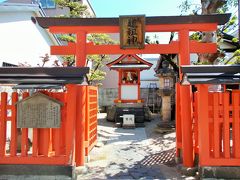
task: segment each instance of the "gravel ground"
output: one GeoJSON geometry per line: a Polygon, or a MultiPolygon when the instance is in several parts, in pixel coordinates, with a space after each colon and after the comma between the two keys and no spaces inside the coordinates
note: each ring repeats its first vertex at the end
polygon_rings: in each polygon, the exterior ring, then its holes
{"type": "Polygon", "coordinates": [[[146,127],[144,128],[126,129],[114,127],[114,123],[105,121],[106,114],[99,114],[98,139],[98,145],[92,151],[90,155],[90,160],[86,165],[86,171],[77,175],[77,180],[88,179],[186,179],[178,171],[174,160],[175,146],[175,132],[161,133],[157,130],[157,124],[160,118],[156,117],[150,122],[145,123],[146,127]]]}

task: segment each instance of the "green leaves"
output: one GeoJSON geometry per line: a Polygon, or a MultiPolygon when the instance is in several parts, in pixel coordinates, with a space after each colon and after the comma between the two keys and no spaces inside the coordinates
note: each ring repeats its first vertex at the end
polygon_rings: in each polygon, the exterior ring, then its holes
{"type": "Polygon", "coordinates": [[[233,38],[232,41],[233,42],[237,43],[239,41],[238,38],[233,38]]]}
{"type": "Polygon", "coordinates": [[[63,35],[59,35],[58,38],[62,41],[71,42],[75,42],[76,41],[76,37],[71,35],[65,34],[63,35]]]}
{"type": "MultiPolygon", "coordinates": [[[[102,80],[105,78],[106,72],[102,71],[100,68],[104,66],[104,62],[110,60],[110,57],[106,55],[90,55],[92,56],[87,56],[87,62],[91,62],[92,66],[92,68],[87,76],[87,79],[89,84],[93,84],[93,82],[97,82],[102,80]]],[[[84,17],[89,16],[89,13],[87,9],[87,6],[83,5],[80,0],[55,0],[59,7],[64,8],[68,8],[70,13],[66,16],[63,17],[84,17]]],[[[89,34],[87,37],[88,41],[92,42],[96,45],[107,44],[113,44],[116,42],[111,39],[109,35],[105,34],[89,34]]],[[[70,42],[76,42],[76,38],[75,35],[69,34],[65,34],[63,35],[59,35],[58,37],[61,41],[70,42]]],[[[66,66],[73,66],[75,63],[75,56],[69,55],[71,56],[62,56],[63,60],[64,60],[63,65],[66,66]]]]}
{"type": "Polygon", "coordinates": [[[81,17],[85,15],[89,15],[89,12],[87,10],[87,6],[84,5],[80,2],[82,1],[66,0],[55,0],[55,1],[59,6],[61,8],[68,8],[69,10],[69,16],[67,17],[81,17]]]}

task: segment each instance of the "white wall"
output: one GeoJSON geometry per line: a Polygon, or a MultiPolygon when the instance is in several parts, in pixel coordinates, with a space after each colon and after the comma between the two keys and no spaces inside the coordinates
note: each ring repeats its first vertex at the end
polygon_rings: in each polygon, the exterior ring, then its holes
{"type": "Polygon", "coordinates": [[[122,85],[121,88],[121,99],[124,100],[137,100],[138,98],[138,85],[122,85]]]}
{"type": "MultiPolygon", "coordinates": [[[[104,80],[102,82],[103,85],[102,88],[117,88],[118,86],[118,71],[114,70],[110,70],[106,65],[103,68],[102,66],[102,70],[106,72],[106,76],[104,80]]],[[[111,60],[108,62],[106,62],[106,64],[111,62],[117,59],[120,55],[110,55],[111,60]]]]}
{"type": "MultiPolygon", "coordinates": [[[[46,31],[36,24],[31,21],[31,17],[36,15],[32,12],[14,12],[1,12],[0,15],[0,67],[3,61],[14,64],[22,63],[26,62],[33,66],[37,66],[37,64],[42,64],[41,61],[40,56],[44,56],[46,53],[50,54],[50,45],[53,45],[53,41],[51,40],[49,35],[46,31]]],[[[51,61],[44,66],[51,66],[53,62],[51,61]]],[[[51,56],[52,61],[58,58],[55,56],[51,56]]]]}

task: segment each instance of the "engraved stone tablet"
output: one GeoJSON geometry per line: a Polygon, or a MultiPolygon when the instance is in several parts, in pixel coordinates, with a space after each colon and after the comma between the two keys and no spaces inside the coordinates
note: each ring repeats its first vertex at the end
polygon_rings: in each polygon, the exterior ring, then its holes
{"type": "Polygon", "coordinates": [[[38,93],[35,93],[31,96],[24,99],[16,103],[17,107],[17,127],[20,128],[60,128],[61,118],[61,105],[63,105],[63,103],[57,100],[42,93],[36,92],[38,93]]]}

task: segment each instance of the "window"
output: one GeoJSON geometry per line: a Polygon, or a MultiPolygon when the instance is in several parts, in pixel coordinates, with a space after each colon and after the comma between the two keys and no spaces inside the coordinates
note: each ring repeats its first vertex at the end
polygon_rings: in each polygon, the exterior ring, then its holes
{"type": "Polygon", "coordinates": [[[170,86],[170,79],[166,78],[164,80],[164,88],[169,88],[170,86]]]}
{"type": "Polygon", "coordinates": [[[41,7],[44,8],[56,8],[56,4],[54,0],[40,0],[41,7]]]}

